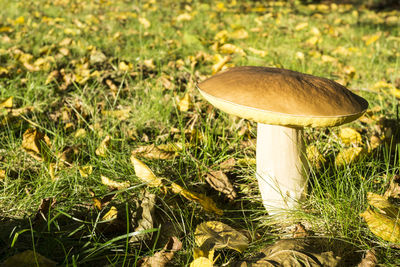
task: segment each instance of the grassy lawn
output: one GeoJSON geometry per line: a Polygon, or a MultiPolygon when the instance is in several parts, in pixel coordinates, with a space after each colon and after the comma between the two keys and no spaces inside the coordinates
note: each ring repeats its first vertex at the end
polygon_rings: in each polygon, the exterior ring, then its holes
{"type": "Polygon", "coordinates": [[[172,250],[168,264],[172,266],[188,266],[199,254],[194,235],[197,225],[209,221],[220,221],[244,234],[250,244],[242,253],[225,247],[214,252],[215,266],[224,266],[255,257],[266,247],[280,239],[293,237],[294,228],[301,223],[313,237],[345,242],[358,257],[373,249],[378,262],[386,266],[400,266],[399,240],[387,239],[387,221],[374,221],[386,234],[373,233],[361,215],[368,207],[367,192],[394,195],[393,179],[399,174],[398,99],[400,95],[400,11],[389,9],[380,11],[350,4],[302,4],[296,1],[189,1],[62,0],[18,1],[0,0],[0,160],[0,262],[27,250],[32,250],[62,266],[135,266],[160,252],[167,254],[163,247],[174,236],[182,248],[172,250]],[[256,123],[231,116],[213,108],[200,95],[194,85],[224,68],[245,65],[267,66],[289,69],[335,80],[369,101],[369,109],[366,115],[353,123],[329,129],[305,129],[310,165],[308,196],[299,209],[279,216],[268,216],[261,202],[255,175],[255,155],[256,123]],[[210,185],[210,173],[217,172],[229,180],[233,187],[210,185]],[[144,172],[137,171],[140,161],[144,172]]]}

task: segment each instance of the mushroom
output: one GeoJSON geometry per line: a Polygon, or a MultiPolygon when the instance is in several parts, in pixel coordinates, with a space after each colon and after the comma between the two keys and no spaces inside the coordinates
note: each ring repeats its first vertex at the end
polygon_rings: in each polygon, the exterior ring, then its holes
{"type": "Polygon", "coordinates": [[[350,122],[360,117],[367,110],[368,102],[341,85],[328,79],[279,68],[245,66],[243,67],[235,67],[219,73],[198,84],[197,87],[203,97],[216,107],[227,113],[257,122],[256,173],[263,204],[270,214],[276,213],[283,209],[290,209],[295,208],[296,204],[305,198],[307,187],[307,179],[309,167],[305,155],[305,145],[303,137],[303,127],[326,127],[335,126],[350,122]]]}

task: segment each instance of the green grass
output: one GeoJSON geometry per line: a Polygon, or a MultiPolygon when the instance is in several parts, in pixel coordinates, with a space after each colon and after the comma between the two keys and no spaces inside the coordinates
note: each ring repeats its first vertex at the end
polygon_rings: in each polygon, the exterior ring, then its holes
{"type": "Polygon", "coordinates": [[[183,244],[170,263],[175,266],[188,266],[193,259],[194,231],[199,223],[210,220],[219,220],[237,229],[246,230],[250,239],[250,247],[242,254],[229,250],[218,251],[217,265],[251,257],[278,238],[291,236],[290,229],[300,221],[319,236],[329,237],[351,243],[361,252],[375,247],[380,263],[390,266],[399,265],[399,252],[389,243],[372,234],[359,214],[367,208],[366,192],[384,193],[392,177],[399,172],[399,147],[396,133],[398,99],[387,89],[375,89],[374,85],[381,80],[400,88],[400,29],[399,12],[394,10],[378,11],[354,5],[307,5],[298,3],[243,1],[200,2],[152,1],[12,1],[0,0],[0,83],[0,102],[12,96],[14,109],[29,107],[23,115],[5,119],[10,112],[0,108],[0,167],[7,175],[0,180],[0,262],[24,250],[31,249],[64,266],[86,266],[103,265],[132,266],[145,256],[151,256],[162,248],[169,236],[176,235],[183,244]],[[337,80],[369,101],[371,109],[379,107],[374,116],[393,120],[396,124],[385,128],[376,121],[368,124],[357,121],[349,125],[361,132],[365,149],[371,135],[391,128],[394,134],[393,145],[383,144],[357,162],[339,168],[334,165],[334,157],[346,147],[338,136],[339,128],[306,130],[307,146],[315,145],[327,160],[322,167],[310,171],[309,194],[301,209],[291,212],[285,220],[268,217],[261,202],[255,178],[255,165],[248,163],[237,164],[227,173],[239,196],[232,202],[208,185],[204,178],[209,168],[217,170],[220,163],[228,159],[255,158],[255,149],[243,145],[244,141],[256,138],[256,124],[235,118],[209,107],[195,89],[194,84],[210,76],[215,53],[216,34],[225,30],[229,33],[224,41],[244,49],[246,55],[232,54],[228,65],[255,65],[281,67],[337,80]],[[176,158],[164,160],[142,159],[156,175],[212,198],[225,213],[221,216],[207,212],[197,203],[187,201],[182,196],[147,187],[136,175],[129,158],[133,149],[148,144],[166,144],[179,141],[184,146],[176,158]],[[23,134],[30,127],[47,134],[52,144],[50,149],[55,158],[67,148],[77,146],[70,167],[57,168],[55,180],[50,175],[50,161],[37,161],[21,148],[23,134]],[[140,203],[146,191],[156,194],[153,226],[141,242],[129,242],[140,217],[140,203]],[[47,214],[47,220],[35,218],[41,199],[54,198],[56,203],[47,214]],[[129,181],[129,188],[114,192],[101,182],[101,174],[117,181],[129,181]],[[186,113],[178,110],[176,96],[182,97],[189,92],[193,105],[186,113]],[[101,210],[95,209],[90,191],[99,199],[115,194],[110,203],[101,210]],[[118,224],[109,224],[101,219],[113,205],[118,209],[118,224]],[[112,138],[106,157],[96,155],[96,149],[107,134],[112,138]],[[130,108],[129,117],[121,120],[103,112],[130,108]],[[93,173],[85,178],[80,175],[79,166],[93,165],[93,173]],[[233,38],[230,33],[243,28],[249,35],[243,39],[233,38]],[[37,59],[46,59],[47,67],[40,66],[36,72],[31,69],[37,59]],[[57,69],[60,73],[57,79],[46,83],[49,74],[57,69]],[[76,77],[69,85],[63,80],[61,72],[76,77]],[[100,51],[106,58],[96,62],[93,51],[100,51]],[[380,32],[380,37],[367,46],[368,37],[380,32]],[[86,135],[80,138],[73,134],[79,129],[85,129],[86,135]],[[178,16],[185,13],[192,17],[188,20],[177,20],[178,16]],[[317,44],[306,44],[314,36],[321,38],[317,44]],[[257,55],[250,48],[266,51],[266,56],[257,55]],[[121,61],[130,66],[127,71],[120,69],[121,61]],[[183,133],[191,127],[196,130],[196,134],[183,133]],[[295,29],[302,22],[309,23],[302,29],[295,29]],[[139,18],[146,18],[150,25],[139,22],[139,18]],[[165,79],[170,81],[170,89],[165,88],[165,79]],[[355,72],[345,72],[350,65],[355,72]],[[24,59],[29,54],[33,59],[24,59]]]}

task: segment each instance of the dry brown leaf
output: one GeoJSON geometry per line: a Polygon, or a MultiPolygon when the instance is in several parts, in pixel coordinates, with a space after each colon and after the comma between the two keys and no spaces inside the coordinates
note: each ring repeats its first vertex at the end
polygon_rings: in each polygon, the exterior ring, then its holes
{"type": "Polygon", "coordinates": [[[299,223],[298,222],[295,226],[295,229],[293,233],[293,238],[302,238],[306,237],[310,235],[308,230],[307,230],[303,224],[299,223]]]}
{"type": "Polygon", "coordinates": [[[22,146],[22,147],[25,151],[36,159],[39,160],[47,159],[50,157],[49,148],[51,147],[51,143],[50,140],[47,135],[44,134],[35,129],[31,128],[25,131],[23,135],[22,146]]]}
{"type": "Polygon", "coordinates": [[[105,176],[101,175],[101,180],[103,184],[113,189],[121,190],[124,189],[128,188],[130,185],[131,184],[127,181],[122,182],[118,182],[108,178],[105,176]]]}
{"type": "Polygon", "coordinates": [[[228,171],[232,170],[236,164],[236,160],[233,158],[229,158],[231,159],[228,159],[219,164],[219,167],[221,170],[228,171]]]}
{"type": "Polygon", "coordinates": [[[35,221],[42,220],[47,221],[48,217],[48,214],[51,208],[54,208],[56,204],[56,199],[54,198],[43,198],[45,199],[41,199],[41,204],[40,202],[39,208],[35,216],[35,221]]]}
{"type": "Polygon", "coordinates": [[[400,175],[395,175],[390,181],[390,183],[389,188],[385,191],[384,196],[386,197],[390,197],[400,199],[400,175]]]}
{"type": "Polygon", "coordinates": [[[399,220],[391,218],[381,213],[375,211],[369,208],[364,212],[359,215],[364,218],[371,232],[384,240],[394,243],[400,243],[400,224],[399,220]]]}
{"type": "Polygon", "coordinates": [[[182,247],[182,243],[181,242],[177,237],[173,236],[172,238],[171,236],[168,242],[161,251],[155,253],[153,256],[144,258],[139,262],[138,266],[143,267],[162,267],[166,266],[169,261],[171,261],[175,253],[175,252],[179,251],[182,247]]]}
{"type": "Polygon", "coordinates": [[[235,250],[241,253],[246,250],[249,244],[248,238],[244,235],[238,231],[227,225],[221,222],[217,221],[208,221],[200,224],[196,227],[195,234],[195,239],[196,245],[202,249],[209,250],[216,249],[220,249],[227,248],[235,250]]]}
{"type": "Polygon", "coordinates": [[[188,191],[183,188],[177,184],[176,183],[172,183],[170,188],[173,193],[182,195],[184,197],[189,200],[194,201],[198,203],[207,211],[213,212],[219,215],[223,215],[223,211],[217,207],[214,201],[210,198],[202,194],[188,191]]]}
{"type": "Polygon", "coordinates": [[[154,174],[148,166],[138,159],[133,155],[131,155],[130,159],[132,164],[133,164],[136,175],[140,180],[148,185],[148,186],[153,187],[158,187],[163,185],[162,180],[154,175],[154,174]]]}
{"type": "MultiPolygon", "coordinates": [[[[154,214],[154,208],[156,200],[156,195],[145,190],[143,194],[140,198],[140,200],[136,200],[136,210],[132,216],[132,220],[138,220],[132,223],[137,226],[133,229],[137,232],[148,230],[153,228],[154,224],[153,220],[154,214]]],[[[136,242],[142,240],[151,238],[151,233],[147,233],[142,235],[136,235],[131,237],[130,242],[136,242]]]]}
{"type": "Polygon", "coordinates": [[[378,261],[375,254],[375,250],[373,249],[371,249],[367,251],[362,260],[357,266],[358,267],[374,267],[377,265],[378,261]]]}
{"type": "Polygon", "coordinates": [[[205,179],[210,185],[212,187],[216,190],[225,194],[228,198],[232,200],[236,198],[238,196],[237,195],[233,187],[233,186],[224,172],[220,171],[212,171],[208,172],[205,179]]]}
{"type": "Polygon", "coordinates": [[[49,267],[53,267],[57,266],[57,263],[43,256],[38,253],[31,250],[26,250],[26,251],[16,254],[9,258],[4,261],[1,266],[3,267],[32,266],[49,267]]]}
{"type": "Polygon", "coordinates": [[[95,152],[96,155],[102,157],[106,157],[107,155],[108,148],[110,144],[111,138],[111,137],[107,135],[102,141],[98,147],[95,152]]]}

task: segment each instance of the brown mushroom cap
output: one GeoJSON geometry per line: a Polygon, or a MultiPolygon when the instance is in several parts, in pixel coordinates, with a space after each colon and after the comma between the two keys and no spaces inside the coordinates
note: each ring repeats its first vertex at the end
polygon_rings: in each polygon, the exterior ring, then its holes
{"type": "Polygon", "coordinates": [[[355,120],[363,114],[368,107],[368,102],[341,85],[331,80],[284,69],[263,67],[247,66],[245,67],[235,67],[219,73],[200,83],[197,86],[203,96],[212,104],[225,112],[262,123],[296,127],[310,126],[315,127],[337,126],[355,120]]]}

